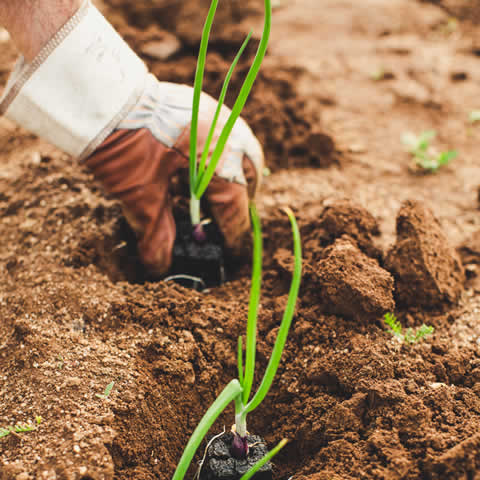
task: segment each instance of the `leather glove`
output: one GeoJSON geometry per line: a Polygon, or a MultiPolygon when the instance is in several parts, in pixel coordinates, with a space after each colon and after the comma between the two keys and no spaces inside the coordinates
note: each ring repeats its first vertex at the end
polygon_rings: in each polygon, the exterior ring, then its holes
{"type": "MultiPolygon", "coordinates": [[[[170,183],[179,173],[188,176],[188,162],[193,89],[187,86],[158,81],[148,73],[145,65],[90,2],[86,2],[42,50],[34,61],[28,64],[20,57],[0,101],[0,112],[84,162],[102,183],[107,191],[122,202],[126,218],[137,235],[141,260],[152,274],[164,274],[169,269],[176,232],[169,194],[170,183]]],[[[205,196],[211,213],[225,239],[225,246],[234,254],[241,252],[244,235],[250,228],[248,204],[259,186],[263,164],[263,153],[260,145],[248,126],[242,119],[238,119],[205,196]]],[[[211,97],[203,93],[200,104],[197,151],[201,154],[217,104],[211,97]]],[[[230,111],[223,106],[212,145],[212,151],[230,111]]]]}

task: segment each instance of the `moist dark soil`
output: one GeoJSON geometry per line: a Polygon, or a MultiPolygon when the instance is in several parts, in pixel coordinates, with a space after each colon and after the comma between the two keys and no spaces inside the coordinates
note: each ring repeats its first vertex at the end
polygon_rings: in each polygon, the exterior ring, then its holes
{"type": "MultiPolygon", "coordinates": [[[[263,439],[257,435],[247,435],[247,441],[249,445],[249,452],[247,457],[243,459],[238,459],[233,456],[231,450],[233,439],[233,434],[228,432],[212,440],[206,452],[205,457],[202,461],[200,480],[239,480],[251,468],[268,453],[268,449],[263,439]]],[[[252,478],[255,480],[272,480],[272,464],[267,461],[252,478]]]]}
{"type": "Polygon", "coordinates": [[[219,286],[226,281],[223,239],[215,223],[211,222],[202,226],[203,233],[205,238],[200,241],[194,237],[194,228],[189,218],[184,215],[176,214],[176,237],[172,255],[172,264],[167,278],[186,287],[202,291],[207,288],[219,286]]]}
{"type": "MultiPolygon", "coordinates": [[[[275,2],[272,39],[264,65],[244,114],[264,146],[269,170],[258,199],[265,247],[255,386],[265,370],[285,307],[293,267],[291,230],[281,207],[289,204],[298,218],[303,240],[304,272],[297,309],[278,376],[263,404],[249,415],[248,432],[263,436],[270,448],[284,437],[290,441],[273,461],[274,480],[432,480],[480,478],[480,213],[478,199],[480,126],[468,120],[471,111],[480,109],[480,29],[475,2],[425,2],[413,0],[300,0],[275,2]],[[433,129],[438,133],[432,144],[438,151],[458,150],[457,158],[433,175],[418,175],[410,168],[412,161],[401,142],[402,134],[433,129]],[[412,346],[400,342],[387,329],[381,316],[394,311],[404,329],[432,325],[435,333],[412,346]]],[[[0,480],[169,480],[187,442],[206,409],[236,373],[236,339],[245,332],[249,294],[250,262],[247,258],[227,283],[201,293],[170,282],[149,282],[138,273],[142,270],[119,204],[106,195],[90,173],[67,156],[2,118],[0,129],[0,428],[29,423],[36,429],[0,438],[0,480]],[[112,381],[114,387],[107,397],[101,395],[112,381]]],[[[192,83],[199,36],[209,1],[179,0],[140,1],[110,0],[95,2],[162,80],[192,83]]],[[[234,74],[227,102],[230,106],[255,52],[262,21],[262,1],[231,1],[220,4],[208,58],[205,89],[216,97],[233,56],[252,25],[256,36],[234,74]]],[[[0,31],[0,84],[4,85],[17,53],[4,32],[0,31]]],[[[213,425],[211,434],[230,428],[234,420],[233,406],[213,425]]],[[[200,452],[187,476],[193,478],[200,452]]]]}

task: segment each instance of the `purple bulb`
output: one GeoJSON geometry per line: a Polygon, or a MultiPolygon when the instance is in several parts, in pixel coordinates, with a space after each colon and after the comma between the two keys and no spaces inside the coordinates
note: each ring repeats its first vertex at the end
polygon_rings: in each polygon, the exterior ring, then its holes
{"type": "Polygon", "coordinates": [[[202,224],[203,223],[200,223],[194,226],[193,235],[194,240],[198,243],[205,243],[207,239],[207,236],[202,224]]]}
{"type": "Polygon", "coordinates": [[[242,437],[235,432],[231,448],[231,453],[233,457],[239,459],[243,459],[247,457],[249,449],[247,440],[247,436],[242,437]]]}

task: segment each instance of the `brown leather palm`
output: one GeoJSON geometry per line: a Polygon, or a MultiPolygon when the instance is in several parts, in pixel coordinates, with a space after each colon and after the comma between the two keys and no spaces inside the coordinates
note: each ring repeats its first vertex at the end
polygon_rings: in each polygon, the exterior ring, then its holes
{"type": "MultiPolygon", "coordinates": [[[[171,180],[182,171],[188,176],[187,138],[189,138],[189,128],[185,130],[171,149],[159,142],[147,128],[136,130],[116,130],[85,162],[109,193],[122,202],[125,216],[130,225],[137,235],[139,253],[142,261],[151,273],[161,275],[167,272],[171,263],[176,230],[169,193],[171,180]]],[[[253,195],[257,182],[256,170],[248,158],[244,157],[243,165],[248,187],[214,176],[205,194],[212,215],[224,237],[226,246],[234,255],[242,251],[243,238],[249,232],[250,226],[248,205],[249,195],[253,195]]]]}

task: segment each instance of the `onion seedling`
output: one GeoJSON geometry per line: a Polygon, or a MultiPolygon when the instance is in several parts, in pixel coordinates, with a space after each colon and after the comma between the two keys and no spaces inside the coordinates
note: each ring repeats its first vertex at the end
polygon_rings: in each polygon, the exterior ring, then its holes
{"type": "MultiPolygon", "coordinates": [[[[301,240],[298,226],[292,211],[288,208],[284,209],[289,218],[293,233],[294,255],[294,269],[286,307],[269,361],[262,380],[255,394],[251,396],[255,367],[257,322],[262,274],[262,238],[260,222],[255,206],[252,204],[250,209],[253,228],[253,260],[252,277],[246,336],[245,367],[243,363],[243,343],[240,337],[238,343],[238,378],[231,381],[224,389],[207,411],[189,440],[175,472],[172,480],[183,480],[196,451],[210,428],[218,417],[232,401],[235,405],[235,417],[234,440],[230,450],[234,457],[243,458],[248,456],[247,429],[246,416],[261,404],[271,387],[280,362],[293,317],[301,281],[302,269],[302,259],[301,240]]],[[[273,455],[283,446],[283,442],[273,449],[273,455]]],[[[247,480],[249,476],[241,478],[247,480]]]]}
{"type": "Polygon", "coordinates": [[[201,94],[209,37],[218,2],[218,0],[212,0],[202,34],[194,83],[190,141],[189,169],[190,179],[190,215],[192,224],[194,228],[194,237],[201,241],[204,236],[200,215],[200,199],[209,185],[233,128],[242,111],[265,56],[270,35],[272,10],[271,0],[265,0],[265,15],[263,32],[255,57],[238,95],[230,114],[220,134],[207,165],[209,151],[216,127],[234,69],[247,45],[251,37],[251,31],[242,45],[227,74],[219,97],[218,104],[203,150],[199,163],[197,165],[197,150],[198,120],[201,94]]]}

